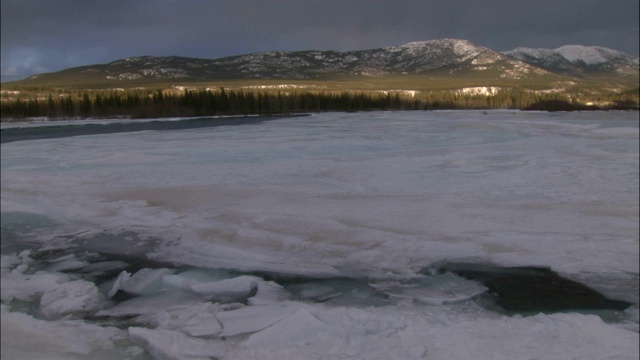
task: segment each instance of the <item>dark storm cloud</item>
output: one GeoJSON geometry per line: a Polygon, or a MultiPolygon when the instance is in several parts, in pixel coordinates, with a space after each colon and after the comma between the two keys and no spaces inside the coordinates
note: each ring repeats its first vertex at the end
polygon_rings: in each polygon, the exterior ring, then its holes
{"type": "Polygon", "coordinates": [[[600,45],[638,55],[638,20],[639,2],[635,0],[421,0],[233,0],[208,1],[190,0],[140,0],[136,1],[112,0],[2,0],[2,81],[21,78],[36,73],[59,70],[67,67],[106,62],[135,55],[177,55],[212,58],[269,50],[356,50],[402,44],[406,42],[450,37],[467,39],[477,44],[502,51],[520,46],[553,48],[567,44],[600,45]]]}

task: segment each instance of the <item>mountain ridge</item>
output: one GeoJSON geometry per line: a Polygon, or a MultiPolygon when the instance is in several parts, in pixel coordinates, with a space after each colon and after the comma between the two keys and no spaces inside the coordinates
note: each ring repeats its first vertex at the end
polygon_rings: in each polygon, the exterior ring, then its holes
{"type": "Polygon", "coordinates": [[[520,47],[510,51],[502,52],[507,56],[527,63],[531,65],[574,75],[587,72],[602,71],[614,71],[624,74],[633,74],[633,70],[637,71],[639,64],[638,58],[634,58],[625,53],[609,48],[596,46],[570,45],[566,45],[553,49],[520,47]]]}
{"type": "Polygon", "coordinates": [[[558,75],[573,78],[589,78],[605,76],[616,81],[622,79],[629,83],[637,83],[638,61],[627,54],[611,49],[593,46],[569,45],[555,49],[537,49],[520,47],[510,51],[498,52],[463,39],[436,39],[366,50],[338,51],[305,50],[301,51],[269,51],[211,59],[176,56],[136,56],[101,64],[89,65],[67,69],[61,71],[36,75],[8,84],[41,84],[63,80],[80,85],[100,81],[116,86],[135,81],[169,80],[174,81],[218,81],[244,79],[249,80],[287,79],[294,80],[317,80],[341,78],[375,79],[391,76],[404,76],[434,74],[443,77],[450,75],[465,77],[483,76],[484,82],[494,79],[529,80],[550,75],[558,75]]]}

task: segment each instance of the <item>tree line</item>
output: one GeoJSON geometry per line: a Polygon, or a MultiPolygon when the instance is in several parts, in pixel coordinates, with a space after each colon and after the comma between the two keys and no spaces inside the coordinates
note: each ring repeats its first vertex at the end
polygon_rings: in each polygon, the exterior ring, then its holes
{"type": "Polygon", "coordinates": [[[316,91],[256,91],[220,89],[204,90],[164,91],[160,89],[153,90],[103,91],[64,93],[49,93],[47,97],[33,98],[20,98],[2,101],[0,115],[3,119],[35,117],[62,118],[102,118],[113,117],[146,118],[289,113],[336,111],[406,110],[452,109],[491,109],[502,108],[523,109],[544,101],[553,100],[569,101],[565,95],[555,93],[541,94],[519,89],[503,89],[493,96],[464,94],[452,91],[416,93],[412,96],[398,92],[316,91]]]}

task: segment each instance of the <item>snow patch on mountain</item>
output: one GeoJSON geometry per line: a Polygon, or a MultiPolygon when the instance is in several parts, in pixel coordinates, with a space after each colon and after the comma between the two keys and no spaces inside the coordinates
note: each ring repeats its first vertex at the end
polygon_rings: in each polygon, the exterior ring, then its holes
{"type": "Polygon", "coordinates": [[[575,45],[568,45],[553,49],[541,49],[521,47],[502,53],[505,55],[517,60],[525,62],[538,67],[547,68],[558,69],[570,72],[578,72],[596,69],[601,70],[605,69],[612,70],[622,73],[628,73],[637,72],[638,60],[631,57],[625,53],[604,47],[575,45]]]}
{"type": "Polygon", "coordinates": [[[603,53],[606,53],[608,49],[603,48],[589,47],[578,45],[568,45],[555,49],[555,52],[559,54],[567,60],[573,63],[582,62],[588,65],[595,65],[603,63],[608,60],[603,56],[603,53]]]}

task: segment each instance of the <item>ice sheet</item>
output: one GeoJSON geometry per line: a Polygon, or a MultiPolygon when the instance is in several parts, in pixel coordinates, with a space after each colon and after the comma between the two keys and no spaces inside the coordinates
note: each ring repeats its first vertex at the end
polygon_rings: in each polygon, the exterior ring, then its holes
{"type": "MultiPolygon", "coordinates": [[[[549,359],[638,359],[638,334],[606,325],[596,316],[572,314],[538,315],[526,318],[518,317],[506,318],[486,316],[467,308],[464,314],[439,310],[434,312],[435,307],[417,308],[407,306],[393,308],[381,307],[364,309],[320,307],[308,312],[325,326],[314,325],[312,321],[281,321],[271,326],[285,334],[301,328],[313,329],[314,335],[297,342],[279,341],[255,343],[253,348],[251,338],[262,339],[261,331],[251,335],[243,347],[235,347],[226,353],[227,357],[237,359],[349,359],[354,358],[381,359],[505,359],[520,360],[540,358],[549,359]],[[281,342],[289,345],[277,347],[281,342]]],[[[266,328],[263,339],[270,335],[274,341],[279,335],[266,328]]]]}
{"type": "Polygon", "coordinates": [[[284,119],[257,125],[165,132],[149,132],[10,143],[2,146],[2,212],[31,210],[77,230],[127,230],[161,237],[172,245],[157,249],[156,256],[196,265],[238,267],[289,272],[306,268],[317,273],[346,270],[410,272],[413,264],[425,264],[443,259],[476,257],[506,265],[547,265],[570,272],[590,270],[637,271],[638,243],[638,126],[635,112],[553,114],[513,112],[455,112],[401,113],[325,114],[304,118],[284,119]]]}
{"type": "MultiPolygon", "coordinates": [[[[223,350],[209,345],[224,336],[224,359],[336,358],[521,359],[539,358],[638,359],[638,261],[639,161],[638,112],[547,113],[502,111],[445,111],[441,112],[380,112],[349,114],[324,114],[244,126],[165,132],[151,131],[8,143],[2,145],[2,301],[16,308],[3,308],[2,357],[45,358],[51,342],[51,357],[76,358],[105,351],[119,358],[143,359],[141,347],[164,356],[206,356],[223,350]],[[449,284],[430,290],[401,287],[391,290],[393,301],[373,307],[354,294],[349,302],[333,302],[315,282],[292,293],[265,278],[232,286],[246,288],[239,300],[247,303],[222,309],[193,291],[237,276],[205,270],[222,268],[287,277],[372,279],[375,283],[411,284],[424,266],[451,261],[494,264],[506,266],[544,266],[633,303],[622,323],[605,323],[599,317],[573,313],[511,318],[489,312],[469,300],[483,289],[449,284]],[[192,273],[178,269],[142,279],[143,286],[122,302],[127,275],[116,284],[116,269],[95,276],[113,276],[101,288],[116,306],[101,305],[97,325],[86,322],[44,321],[19,313],[21,301],[39,301],[48,290],[78,279],[68,274],[41,272],[29,262],[29,254],[4,253],[16,245],[107,253],[139,260],[145,256],[170,263],[203,268],[192,273]],[[106,326],[112,317],[121,326],[129,316],[137,316],[129,325],[141,329],[125,332],[106,326]],[[109,339],[113,331],[117,340],[98,344],[96,339],[109,339]],[[38,332],[26,342],[25,331],[38,332]],[[286,342],[287,333],[302,340],[286,342]],[[80,330],[65,334],[71,323],[80,330]],[[296,297],[309,303],[287,301],[296,297]]],[[[50,263],[50,269],[80,273],[89,267],[79,256],[50,263]]]]}

